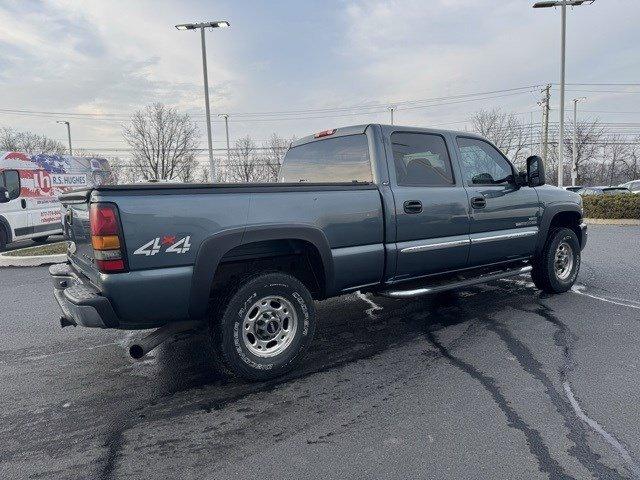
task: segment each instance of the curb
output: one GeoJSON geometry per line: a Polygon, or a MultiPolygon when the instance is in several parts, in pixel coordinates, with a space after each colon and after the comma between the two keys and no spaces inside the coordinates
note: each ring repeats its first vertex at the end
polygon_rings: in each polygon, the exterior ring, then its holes
{"type": "Polygon", "coordinates": [[[588,218],[583,219],[587,224],[592,225],[607,225],[630,226],[640,226],[640,219],[610,219],[588,218]]]}
{"type": "Polygon", "coordinates": [[[29,267],[60,263],[67,262],[67,253],[60,254],[24,256],[15,256],[7,255],[7,253],[0,253],[0,267],[29,267]]]}

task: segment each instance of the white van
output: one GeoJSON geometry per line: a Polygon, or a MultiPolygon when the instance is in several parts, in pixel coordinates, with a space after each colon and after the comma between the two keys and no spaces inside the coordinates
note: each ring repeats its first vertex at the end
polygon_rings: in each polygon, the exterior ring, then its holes
{"type": "Polygon", "coordinates": [[[31,239],[36,242],[44,242],[50,235],[62,233],[61,208],[58,198],[60,194],[72,190],[111,182],[112,176],[108,162],[104,159],[75,157],[48,154],[30,155],[20,152],[0,152],[0,252],[11,242],[26,239],[31,239]]]}

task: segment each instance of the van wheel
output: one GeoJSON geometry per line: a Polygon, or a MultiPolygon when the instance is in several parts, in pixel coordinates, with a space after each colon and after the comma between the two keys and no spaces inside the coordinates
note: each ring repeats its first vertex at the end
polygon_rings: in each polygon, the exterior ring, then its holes
{"type": "Polygon", "coordinates": [[[548,293],[562,293],[568,291],[575,282],[578,274],[581,260],[581,251],[579,242],[575,232],[568,228],[559,228],[551,231],[541,254],[533,263],[532,278],[536,287],[548,293]]]}
{"type": "Polygon", "coordinates": [[[241,377],[251,380],[267,380],[281,375],[297,366],[312,340],[315,329],[315,308],[312,297],[307,289],[298,279],[284,273],[266,273],[246,279],[238,284],[235,288],[230,288],[226,297],[219,299],[211,324],[216,356],[222,367],[241,377]]]}
{"type": "Polygon", "coordinates": [[[33,242],[41,244],[46,242],[49,237],[49,235],[45,235],[47,236],[44,236],[33,238],[32,239],[33,242]]]}
{"type": "Polygon", "coordinates": [[[0,225],[0,251],[4,251],[6,247],[7,243],[7,238],[5,230],[0,225]]]}

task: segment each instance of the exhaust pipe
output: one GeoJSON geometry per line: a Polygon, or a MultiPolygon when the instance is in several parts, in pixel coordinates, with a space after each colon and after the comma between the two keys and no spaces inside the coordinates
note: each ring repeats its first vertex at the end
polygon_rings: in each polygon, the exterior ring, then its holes
{"type": "Polygon", "coordinates": [[[148,335],[129,346],[129,353],[132,358],[136,359],[140,359],[162,343],[171,338],[176,337],[183,333],[197,329],[203,322],[191,321],[182,321],[168,324],[159,328],[148,334],[148,335]]]}

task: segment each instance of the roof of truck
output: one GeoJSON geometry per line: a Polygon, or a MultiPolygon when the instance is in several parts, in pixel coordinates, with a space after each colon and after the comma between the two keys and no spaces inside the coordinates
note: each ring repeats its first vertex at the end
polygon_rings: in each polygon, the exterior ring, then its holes
{"type": "Polygon", "coordinates": [[[383,130],[406,131],[441,134],[449,134],[462,135],[470,137],[484,138],[471,132],[440,129],[425,127],[399,125],[377,124],[362,124],[360,125],[340,127],[309,135],[296,140],[291,143],[291,147],[297,146],[316,141],[343,136],[359,134],[363,134],[369,126],[375,125],[380,126],[383,130]],[[331,132],[333,129],[333,133],[328,134],[325,132],[331,132]]]}

